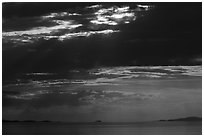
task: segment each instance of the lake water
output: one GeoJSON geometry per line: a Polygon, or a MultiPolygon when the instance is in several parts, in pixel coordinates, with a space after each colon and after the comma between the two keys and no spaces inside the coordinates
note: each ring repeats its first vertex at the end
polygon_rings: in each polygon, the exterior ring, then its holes
{"type": "Polygon", "coordinates": [[[25,122],[27,123],[19,122],[17,123],[13,122],[3,123],[2,132],[3,130],[3,135],[57,135],[201,135],[202,133],[202,122],[177,122],[173,121],[175,122],[150,122],[128,123],[76,123],[47,123],[39,122],[33,123],[25,122]]]}

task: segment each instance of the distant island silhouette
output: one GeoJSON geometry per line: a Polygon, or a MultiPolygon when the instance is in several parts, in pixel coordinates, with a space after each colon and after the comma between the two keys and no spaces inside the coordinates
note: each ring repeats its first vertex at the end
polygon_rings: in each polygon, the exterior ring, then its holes
{"type": "Polygon", "coordinates": [[[188,117],[184,118],[173,119],[163,120],[158,120],[161,121],[202,121],[202,118],[200,117],[188,117]]]}
{"type": "Polygon", "coordinates": [[[101,123],[103,121],[99,120],[96,120],[95,123],[101,123]]]}
{"type": "MultiPolygon", "coordinates": [[[[162,122],[174,121],[191,121],[189,122],[198,121],[202,121],[202,117],[197,117],[193,116],[191,117],[179,118],[175,119],[159,120],[157,120],[162,122]]],[[[32,123],[37,122],[35,123],[40,122],[46,122],[44,123],[49,122],[58,122],[60,121],[55,121],[43,120],[39,121],[35,120],[4,120],[3,118],[2,122],[20,122],[18,123],[23,122],[34,122],[32,123]]],[[[102,123],[102,121],[101,120],[97,120],[92,123],[102,123]]],[[[74,123],[76,122],[72,122],[70,123],[74,123]]],[[[80,121],[79,123],[81,123],[80,121]]]]}

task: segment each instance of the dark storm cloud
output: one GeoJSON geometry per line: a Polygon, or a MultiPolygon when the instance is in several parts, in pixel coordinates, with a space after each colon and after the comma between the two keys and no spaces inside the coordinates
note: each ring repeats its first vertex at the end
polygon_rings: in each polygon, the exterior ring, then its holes
{"type": "Polygon", "coordinates": [[[49,3],[4,3],[3,8],[3,75],[6,76],[20,72],[56,71],[82,67],[83,68],[98,66],[145,65],[196,65],[201,64],[202,47],[201,32],[202,28],[201,19],[201,3],[143,3],[141,4],[135,3],[49,3]]]}
{"type": "Polygon", "coordinates": [[[64,10],[71,9],[79,10],[83,7],[92,4],[90,3],[73,3],[67,2],[69,3],[53,2],[55,3],[49,2],[43,2],[39,3],[35,2],[23,3],[24,2],[19,2],[17,3],[3,3],[3,12],[4,10],[2,17],[8,19],[6,18],[19,17],[27,17],[40,16],[44,14],[47,14],[51,12],[59,12],[64,10]],[[33,12],[34,11],[36,12],[33,12]]]}
{"type": "Polygon", "coordinates": [[[106,35],[112,33],[119,32],[119,28],[117,27],[121,24],[128,24],[144,14],[139,12],[145,12],[150,10],[154,7],[151,5],[144,5],[146,7],[142,9],[140,8],[142,5],[136,5],[135,3],[134,8],[126,5],[121,6],[111,5],[106,6],[102,5],[98,7],[97,6],[93,8],[90,6],[81,8],[81,12],[77,10],[70,11],[69,9],[62,11],[57,11],[42,15],[43,16],[33,17],[38,21],[29,23],[30,19],[24,17],[24,21],[21,16],[21,18],[15,18],[13,22],[22,26],[22,24],[30,24],[31,28],[26,30],[25,28],[21,30],[13,28],[12,24],[7,24],[7,22],[11,22],[11,19],[7,19],[8,21],[3,22],[13,31],[6,31],[5,27],[3,34],[3,39],[5,42],[12,41],[17,44],[27,43],[31,43],[42,38],[48,40],[52,38],[56,38],[60,41],[63,41],[67,39],[71,39],[77,37],[88,37],[92,35],[99,35],[103,34],[106,35]],[[53,23],[49,26],[47,25],[53,23]]]}

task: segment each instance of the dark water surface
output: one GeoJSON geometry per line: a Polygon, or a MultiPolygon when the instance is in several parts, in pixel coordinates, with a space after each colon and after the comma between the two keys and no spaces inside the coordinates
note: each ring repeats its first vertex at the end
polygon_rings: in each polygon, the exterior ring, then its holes
{"type": "Polygon", "coordinates": [[[202,122],[150,122],[128,123],[58,123],[52,122],[48,123],[38,122],[5,122],[2,127],[3,135],[58,135],[56,134],[63,135],[201,135],[202,133],[202,122]]]}

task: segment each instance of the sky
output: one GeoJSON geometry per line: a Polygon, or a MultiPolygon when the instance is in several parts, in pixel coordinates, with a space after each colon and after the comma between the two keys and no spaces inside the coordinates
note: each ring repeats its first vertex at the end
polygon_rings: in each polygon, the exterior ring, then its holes
{"type": "Polygon", "coordinates": [[[142,66],[144,67],[135,66],[127,67],[103,67],[85,70],[73,70],[69,72],[61,74],[57,73],[27,73],[20,75],[16,80],[4,81],[3,87],[2,102],[3,105],[2,114],[3,119],[14,120],[45,120],[71,122],[93,122],[97,120],[100,120],[104,122],[127,122],[150,121],[164,119],[172,119],[193,116],[202,117],[202,66],[142,66]]]}
{"type": "Polygon", "coordinates": [[[201,29],[202,31],[201,3],[3,3],[3,13],[2,17],[3,25],[3,73],[4,77],[21,72],[25,72],[52,71],[50,72],[63,71],[71,68],[92,68],[96,66],[103,66],[156,65],[201,65],[202,47],[201,29]]]}
{"type": "Polygon", "coordinates": [[[202,66],[202,3],[3,3],[2,8],[2,72],[3,76],[2,99],[2,115],[3,119],[18,120],[44,120],[78,122],[91,122],[96,120],[100,120],[108,122],[126,122],[149,121],[153,120],[177,118],[191,116],[202,116],[202,66]]]}

